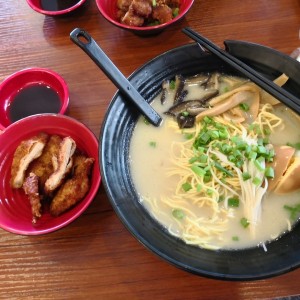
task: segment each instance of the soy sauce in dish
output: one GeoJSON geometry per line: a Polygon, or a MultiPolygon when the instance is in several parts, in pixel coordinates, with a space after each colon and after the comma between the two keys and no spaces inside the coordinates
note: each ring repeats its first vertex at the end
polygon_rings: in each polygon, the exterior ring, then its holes
{"type": "Polygon", "coordinates": [[[28,116],[36,114],[45,113],[58,113],[61,107],[61,103],[60,98],[57,92],[50,87],[44,84],[35,84],[23,88],[19,91],[11,101],[8,108],[8,115],[11,122],[14,122],[28,116]]]}
{"type": "Polygon", "coordinates": [[[44,10],[51,11],[58,11],[67,9],[77,4],[81,0],[41,0],[40,4],[42,9],[44,10]]]}

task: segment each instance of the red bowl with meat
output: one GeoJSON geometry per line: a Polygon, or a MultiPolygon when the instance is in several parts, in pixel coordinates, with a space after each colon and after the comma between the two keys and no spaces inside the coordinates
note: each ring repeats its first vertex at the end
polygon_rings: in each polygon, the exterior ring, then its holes
{"type": "Polygon", "coordinates": [[[128,30],[138,35],[144,36],[158,34],[169,26],[175,23],[184,17],[193,4],[194,0],[96,0],[97,5],[100,12],[103,16],[105,18],[114,25],[122,29],[128,30]]]}
{"type": "Polygon", "coordinates": [[[100,184],[100,173],[98,163],[98,140],[86,125],[70,117],[59,114],[40,114],[24,118],[8,126],[0,135],[0,228],[16,234],[29,235],[38,235],[52,232],[66,226],[80,216],[94,199],[100,184]],[[52,184],[58,179],[58,187],[52,184]],[[27,171],[21,172],[21,167],[27,171]],[[42,187],[40,182],[46,182],[42,187]],[[45,181],[41,179],[46,175],[45,181]],[[45,193],[46,187],[49,192],[45,193]]]}

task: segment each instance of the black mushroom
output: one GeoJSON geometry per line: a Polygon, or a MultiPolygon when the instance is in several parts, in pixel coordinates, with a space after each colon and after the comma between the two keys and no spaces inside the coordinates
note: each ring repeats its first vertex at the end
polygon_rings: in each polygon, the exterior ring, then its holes
{"type": "Polygon", "coordinates": [[[170,91],[173,90],[174,95],[173,104],[164,114],[171,116],[176,120],[180,128],[189,128],[194,127],[196,116],[208,109],[210,106],[208,101],[219,94],[220,82],[219,84],[220,74],[216,73],[202,73],[195,76],[185,78],[181,75],[176,75],[174,79],[170,81],[168,80],[163,81],[162,85],[161,102],[162,106],[164,104],[170,91]],[[201,96],[196,99],[192,99],[193,95],[189,94],[190,88],[199,88],[201,96]]]}

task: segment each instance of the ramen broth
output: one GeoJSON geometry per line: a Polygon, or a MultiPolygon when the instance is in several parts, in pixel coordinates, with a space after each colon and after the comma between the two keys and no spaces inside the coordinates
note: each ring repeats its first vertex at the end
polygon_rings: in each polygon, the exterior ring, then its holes
{"type": "MultiPolygon", "coordinates": [[[[169,90],[166,102],[163,106],[160,102],[160,94],[153,102],[153,107],[165,119],[159,128],[148,125],[143,116],[139,119],[134,130],[130,146],[130,162],[132,177],[140,198],[141,203],[147,208],[150,214],[172,234],[180,238],[182,234],[182,229],[179,225],[181,221],[175,218],[172,213],[172,208],[160,201],[161,197],[173,197],[178,186],[178,180],[180,179],[175,176],[167,176],[170,169],[174,166],[174,162],[170,159],[172,151],[172,143],[175,141],[182,142],[187,138],[180,131],[174,130],[174,126],[169,126],[170,116],[166,116],[164,113],[171,104],[174,97],[174,91],[169,90]]],[[[280,196],[268,191],[262,200],[261,218],[256,227],[256,233],[253,238],[248,229],[241,226],[240,221],[243,216],[243,205],[230,210],[228,222],[222,230],[221,235],[211,239],[209,243],[214,248],[237,249],[255,246],[277,238],[292,227],[289,212],[282,207],[285,205],[293,206],[300,203],[300,193],[296,192],[280,196]]],[[[270,137],[270,142],[276,144],[297,143],[300,139],[300,132],[299,134],[300,122],[296,117],[291,118],[291,114],[283,105],[278,105],[275,111],[283,120],[285,126],[283,130],[279,130],[273,133],[270,137]]],[[[184,204],[198,217],[204,217],[208,212],[205,207],[200,207],[192,202],[184,204]]],[[[191,84],[188,88],[188,97],[193,100],[197,94],[199,94],[199,87],[191,84]]]]}

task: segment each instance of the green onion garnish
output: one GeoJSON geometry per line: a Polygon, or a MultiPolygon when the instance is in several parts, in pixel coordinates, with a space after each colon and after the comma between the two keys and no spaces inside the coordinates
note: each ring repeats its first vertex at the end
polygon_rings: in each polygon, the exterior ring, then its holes
{"type": "Polygon", "coordinates": [[[225,168],[220,164],[218,162],[214,162],[214,164],[215,168],[221,171],[227,175],[231,177],[233,177],[233,176],[232,172],[231,172],[225,168]]]}
{"type": "Polygon", "coordinates": [[[192,187],[190,183],[187,182],[182,184],[182,189],[186,192],[187,192],[192,189],[192,187]]]}
{"type": "Polygon", "coordinates": [[[251,177],[251,176],[248,172],[244,172],[242,173],[243,181],[249,180],[251,177]]]}
{"type": "Polygon", "coordinates": [[[173,217],[179,220],[182,220],[185,216],[184,212],[180,209],[173,209],[172,212],[173,217]]]}
{"type": "Polygon", "coordinates": [[[290,218],[294,221],[296,220],[300,212],[300,204],[298,204],[292,207],[287,205],[284,205],[284,208],[290,212],[290,218]]]}
{"type": "Polygon", "coordinates": [[[242,110],[246,112],[249,111],[250,108],[248,104],[246,103],[240,103],[239,106],[242,110]]]}
{"type": "Polygon", "coordinates": [[[260,178],[256,177],[254,177],[252,181],[253,184],[257,186],[259,186],[262,182],[260,178]]]}
{"type": "Polygon", "coordinates": [[[240,220],[241,225],[245,228],[247,228],[249,226],[250,222],[244,217],[240,220]]]}
{"type": "Polygon", "coordinates": [[[206,171],[202,168],[198,166],[194,165],[193,166],[192,164],[191,169],[194,173],[200,177],[204,177],[206,173],[206,171]]]}
{"type": "Polygon", "coordinates": [[[273,168],[271,167],[267,167],[265,170],[265,176],[268,178],[273,178],[275,177],[275,173],[273,168]]]}
{"type": "Polygon", "coordinates": [[[228,201],[228,205],[231,207],[239,207],[239,198],[229,198],[228,201]]]}
{"type": "Polygon", "coordinates": [[[197,192],[200,192],[202,189],[202,185],[201,184],[197,184],[197,192]]]}
{"type": "Polygon", "coordinates": [[[179,7],[175,8],[172,10],[172,14],[174,18],[178,16],[179,14],[179,8],[177,8],[179,7]]]}
{"type": "Polygon", "coordinates": [[[149,144],[151,147],[155,148],[157,144],[156,143],[155,141],[150,141],[149,144]]]}
{"type": "Polygon", "coordinates": [[[176,84],[174,80],[171,80],[169,84],[169,88],[172,90],[174,90],[176,86],[176,84]]]}

